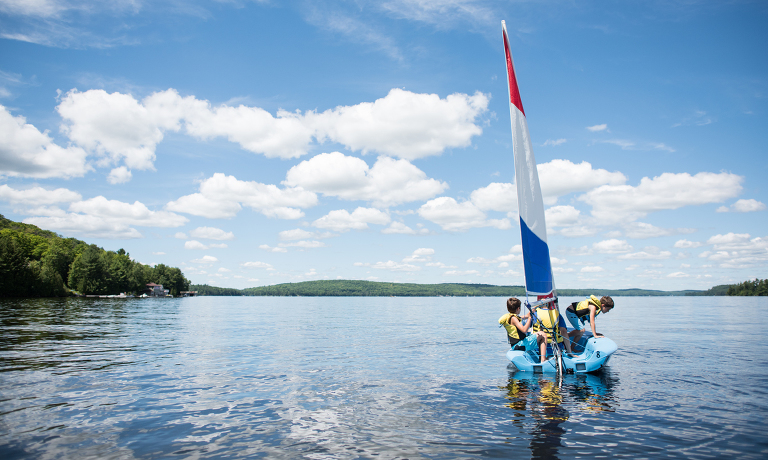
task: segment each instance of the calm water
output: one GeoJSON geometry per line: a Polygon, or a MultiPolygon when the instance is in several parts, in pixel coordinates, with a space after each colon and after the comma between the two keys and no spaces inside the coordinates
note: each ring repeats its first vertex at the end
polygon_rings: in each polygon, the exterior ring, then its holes
{"type": "MultiPolygon", "coordinates": [[[[616,309],[598,319],[598,330],[614,339],[619,347],[606,372],[596,376],[566,376],[560,388],[553,377],[516,374],[507,368],[505,337],[496,320],[506,310],[501,298],[199,298],[182,299],[0,301],[0,458],[310,458],[596,458],[765,458],[768,453],[768,298],[646,297],[616,298],[616,309]]],[[[564,298],[562,305],[578,299],[564,298]]]]}

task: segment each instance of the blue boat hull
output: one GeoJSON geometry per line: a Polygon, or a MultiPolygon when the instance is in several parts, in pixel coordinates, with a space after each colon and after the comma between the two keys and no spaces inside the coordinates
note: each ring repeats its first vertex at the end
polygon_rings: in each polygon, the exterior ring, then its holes
{"type": "MultiPolygon", "coordinates": [[[[608,362],[611,356],[617,349],[616,343],[607,337],[583,337],[576,348],[584,350],[580,353],[569,355],[563,352],[563,361],[566,373],[592,373],[600,371],[608,362]]],[[[543,363],[540,362],[538,355],[527,351],[512,349],[507,352],[507,357],[519,371],[541,373],[557,372],[556,360],[551,357],[543,363]]]]}

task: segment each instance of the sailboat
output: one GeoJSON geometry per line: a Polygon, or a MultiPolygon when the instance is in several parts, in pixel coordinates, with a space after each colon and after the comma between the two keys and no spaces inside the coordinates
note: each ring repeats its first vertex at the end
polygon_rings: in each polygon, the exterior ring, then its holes
{"type": "MultiPolygon", "coordinates": [[[[502,20],[502,26],[510,102],[510,110],[517,191],[526,288],[526,300],[524,304],[536,321],[540,320],[535,312],[548,316],[552,327],[546,331],[554,342],[560,335],[557,319],[559,315],[558,299],[553,276],[547,239],[544,207],[535,159],[515,73],[506,26],[502,20]],[[529,304],[528,297],[533,297],[537,300],[529,304]]],[[[548,345],[547,359],[542,363],[536,350],[524,350],[512,349],[507,352],[507,357],[518,370],[531,372],[584,373],[597,372],[606,365],[610,357],[617,349],[615,342],[604,336],[593,337],[588,329],[578,343],[572,344],[574,353],[565,353],[556,345],[548,345]]]]}

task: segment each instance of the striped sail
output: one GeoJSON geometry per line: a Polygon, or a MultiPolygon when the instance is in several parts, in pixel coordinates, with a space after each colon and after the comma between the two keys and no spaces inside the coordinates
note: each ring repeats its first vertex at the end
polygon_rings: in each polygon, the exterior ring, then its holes
{"type": "Polygon", "coordinates": [[[517,189],[527,295],[540,299],[556,295],[547,240],[544,208],[535,159],[515,73],[505,22],[502,21],[503,36],[510,101],[510,110],[516,183],[517,189]]]}

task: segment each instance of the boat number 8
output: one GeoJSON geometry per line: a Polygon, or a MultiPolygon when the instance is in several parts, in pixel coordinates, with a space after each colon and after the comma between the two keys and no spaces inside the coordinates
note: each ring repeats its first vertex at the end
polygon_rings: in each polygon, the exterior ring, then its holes
{"type": "Polygon", "coordinates": [[[600,352],[598,351],[596,355],[597,358],[600,358],[600,352]]]}

